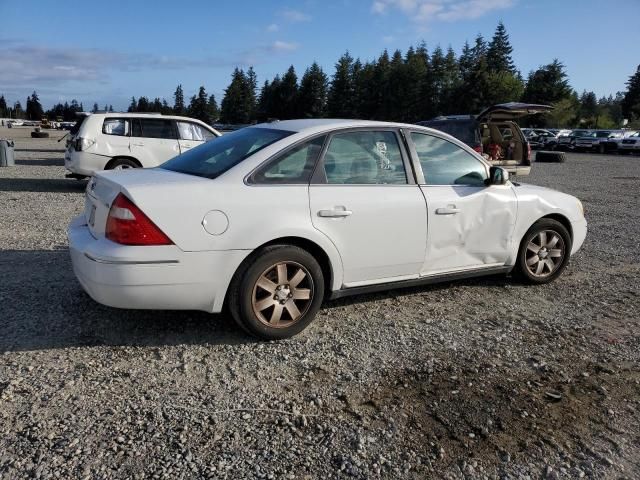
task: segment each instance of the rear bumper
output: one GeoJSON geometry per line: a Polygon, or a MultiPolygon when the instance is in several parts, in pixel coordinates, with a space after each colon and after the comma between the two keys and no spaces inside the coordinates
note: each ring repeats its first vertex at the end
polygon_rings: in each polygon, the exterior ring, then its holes
{"type": "Polygon", "coordinates": [[[78,152],[72,149],[66,149],[64,157],[65,168],[73,174],[85,176],[92,176],[97,171],[104,170],[111,157],[105,156],[87,152],[78,152]]]}
{"type": "Polygon", "coordinates": [[[91,234],[83,217],[79,216],[72,221],[68,229],[69,248],[74,272],[84,290],[97,302],[111,307],[133,309],[184,310],[200,310],[208,312],[221,312],[228,285],[237,268],[250,251],[241,250],[194,252],[184,252],[175,246],[135,247],[119,245],[105,239],[95,239],[91,234]]]}

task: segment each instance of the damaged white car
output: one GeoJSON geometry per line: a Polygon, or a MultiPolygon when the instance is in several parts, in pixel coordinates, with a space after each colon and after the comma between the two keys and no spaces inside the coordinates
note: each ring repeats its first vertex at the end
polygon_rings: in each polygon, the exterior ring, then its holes
{"type": "Polygon", "coordinates": [[[512,184],[503,168],[492,166],[465,144],[442,132],[414,125],[348,120],[293,120],[256,125],[232,133],[193,149],[153,169],[100,172],[87,184],[85,213],[72,221],[68,231],[73,268],[82,286],[97,302],[114,307],[140,309],[193,309],[219,313],[226,304],[240,326],[254,335],[269,339],[285,338],[300,332],[313,320],[324,299],[453,279],[515,271],[529,283],[540,284],[556,279],[585,239],[587,227],[580,201],[569,195],[539,187],[512,184]]]}

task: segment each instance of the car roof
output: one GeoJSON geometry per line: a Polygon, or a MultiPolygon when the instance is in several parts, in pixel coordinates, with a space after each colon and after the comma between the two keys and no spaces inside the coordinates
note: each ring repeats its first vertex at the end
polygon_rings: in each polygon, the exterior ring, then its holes
{"type": "Polygon", "coordinates": [[[154,118],[159,118],[173,120],[178,120],[193,121],[205,123],[198,119],[184,116],[166,115],[159,113],[155,113],[151,112],[147,113],[125,112],[92,113],[88,113],[82,112],[83,115],[94,117],[100,117],[129,118],[143,117],[154,118]]]}
{"type": "Polygon", "coordinates": [[[401,127],[410,128],[421,128],[420,126],[400,123],[352,119],[298,119],[294,120],[273,121],[254,125],[251,127],[269,128],[302,133],[316,133],[339,129],[365,127],[395,128],[401,127]]]}

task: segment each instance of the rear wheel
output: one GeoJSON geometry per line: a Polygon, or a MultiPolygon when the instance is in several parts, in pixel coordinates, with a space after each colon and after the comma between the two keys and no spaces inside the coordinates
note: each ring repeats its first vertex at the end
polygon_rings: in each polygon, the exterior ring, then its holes
{"type": "Polygon", "coordinates": [[[128,158],[116,158],[110,162],[107,169],[112,170],[121,170],[135,168],[140,168],[139,164],[133,160],[128,158]]]}
{"type": "Polygon", "coordinates": [[[302,331],[311,323],[320,307],[324,296],[324,279],[321,267],[312,255],[298,247],[286,245],[276,245],[265,248],[252,257],[236,276],[230,287],[229,307],[236,322],[246,331],[260,338],[271,340],[288,338],[302,331]]]}
{"type": "Polygon", "coordinates": [[[600,144],[598,147],[598,151],[601,155],[602,154],[606,153],[606,149],[604,145],[600,144]]]}
{"type": "Polygon", "coordinates": [[[558,221],[551,219],[541,219],[532,226],[524,237],[522,241],[518,255],[518,272],[523,279],[529,283],[538,284],[548,283],[556,279],[565,268],[570,256],[572,243],[570,235],[566,228],[558,221]]]}

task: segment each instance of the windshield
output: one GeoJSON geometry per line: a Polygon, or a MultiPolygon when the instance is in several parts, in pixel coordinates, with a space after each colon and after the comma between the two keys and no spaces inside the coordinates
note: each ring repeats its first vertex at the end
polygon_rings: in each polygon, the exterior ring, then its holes
{"type": "Polygon", "coordinates": [[[597,132],[596,137],[599,138],[606,138],[613,133],[609,132],[597,132]]]}
{"type": "Polygon", "coordinates": [[[210,178],[215,178],[260,150],[294,133],[289,131],[265,128],[248,127],[225,135],[188,151],[160,165],[161,168],[186,174],[210,178]]]}

